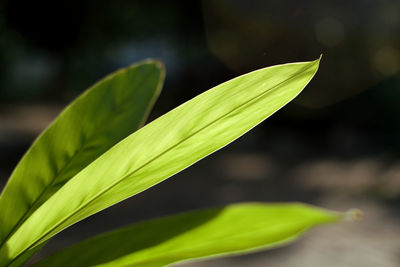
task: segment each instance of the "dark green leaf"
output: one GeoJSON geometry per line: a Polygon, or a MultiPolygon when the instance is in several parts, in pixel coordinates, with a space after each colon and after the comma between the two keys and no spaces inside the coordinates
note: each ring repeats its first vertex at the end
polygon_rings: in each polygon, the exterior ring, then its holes
{"type": "Polygon", "coordinates": [[[121,70],[108,76],[89,89],[68,106],[61,114],[37,139],[21,160],[12,174],[0,198],[0,247],[30,215],[66,183],[70,179],[90,163],[122,139],[142,126],[161,90],[165,73],[164,68],[159,61],[146,61],[121,70]]]}

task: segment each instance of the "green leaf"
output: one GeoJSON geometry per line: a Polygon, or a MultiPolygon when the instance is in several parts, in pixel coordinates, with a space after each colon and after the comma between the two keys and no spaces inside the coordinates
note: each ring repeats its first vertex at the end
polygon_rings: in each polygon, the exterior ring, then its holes
{"type": "Polygon", "coordinates": [[[137,131],[113,147],[80,172],[31,215],[10,238],[0,250],[0,262],[11,259],[41,243],[65,228],[86,217],[155,185],[236,139],[257,125],[295,97],[308,83],[316,72],[319,64],[319,60],[310,62],[296,63],[275,66],[255,71],[224,83],[190,100],[137,131]]]}
{"type": "Polygon", "coordinates": [[[341,218],[341,214],[327,211],[303,204],[272,204],[249,203],[245,204],[237,204],[220,208],[197,211],[139,223],[131,226],[86,240],[54,255],[38,264],[37,267],[56,266],[161,266],[190,259],[229,254],[276,247],[295,239],[307,229],[320,224],[337,221],[341,218]]]}
{"type": "Polygon", "coordinates": [[[97,83],[70,104],[52,124],[37,139],[21,160],[12,174],[0,198],[0,244],[4,243],[11,235],[33,212],[70,179],[90,163],[122,139],[142,126],[148,114],[160,92],[165,73],[164,68],[159,61],[146,61],[116,72],[97,83]]]}

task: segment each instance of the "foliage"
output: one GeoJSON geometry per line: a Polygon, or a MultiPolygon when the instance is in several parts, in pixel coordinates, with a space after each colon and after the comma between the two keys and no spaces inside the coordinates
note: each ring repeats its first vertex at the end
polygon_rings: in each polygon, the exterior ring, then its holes
{"type": "MultiPolygon", "coordinates": [[[[115,73],[100,81],[70,104],[61,114],[37,139],[16,167],[0,197],[0,266],[19,266],[45,244],[48,239],[69,226],[97,212],[138,193],[166,179],[231,142],[257,125],[291,100],[306,86],[318,69],[319,60],[308,62],[279,65],[254,71],[219,85],[183,104],[141,128],[160,91],[165,73],[163,65],[157,61],[145,61],[115,73]]],[[[292,240],[309,228],[316,225],[339,220],[343,215],[300,204],[274,204],[248,203],[186,213],[140,223],[84,241],[41,262],[39,266],[89,266],[93,265],[116,266],[136,265],[141,266],[160,266],[188,259],[245,251],[263,247],[272,247],[292,240]]]]}

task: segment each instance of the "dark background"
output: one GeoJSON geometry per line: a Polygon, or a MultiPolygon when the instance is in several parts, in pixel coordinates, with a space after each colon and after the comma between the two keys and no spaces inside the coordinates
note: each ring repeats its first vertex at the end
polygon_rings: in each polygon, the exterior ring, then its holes
{"type": "Polygon", "coordinates": [[[185,210],[239,201],[301,201],[335,209],[362,208],[366,214],[365,220],[357,225],[334,226],[284,249],[238,258],[192,264],[198,266],[234,266],[356,266],[397,266],[400,262],[400,244],[394,237],[399,236],[400,170],[399,154],[400,112],[400,1],[391,0],[373,1],[155,1],[43,1],[10,0],[0,3],[0,186],[4,184],[12,169],[34,138],[68,102],[100,78],[117,69],[146,58],[160,58],[167,66],[167,77],[163,92],[151,115],[153,119],[200,93],[222,82],[255,69],[281,63],[312,60],[323,54],[319,72],[302,94],[275,115],[230,146],[171,179],[123,203],[92,217],[64,232],[41,252],[40,257],[92,234],[139,220],[185,210]],[[371,231],[376,234],[367,238],[371,231]]]}

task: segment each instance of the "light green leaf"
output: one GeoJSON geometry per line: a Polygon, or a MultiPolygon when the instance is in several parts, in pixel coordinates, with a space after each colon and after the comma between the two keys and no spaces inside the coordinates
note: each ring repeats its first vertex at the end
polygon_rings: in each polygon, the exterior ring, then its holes
{"type": "Polygon", "coordinates": [[[24,156],[12,174],[0,198],[0,247],[11,235],[33,212],[70,179],[90,163],[122,139],[142,126],[148,114],[160,92],[165,73],[164,68],[159,61],[146,61],[121,70],[108,76],[96,84],[71,103],[51,125],[48,129],[41,134],[24,156]]]}
{"type": "Polygon", "coordinates": [[[113,147],[80,172],[39,208],[24,223],[10,238],[0,250],[0,261],[7,261],[34,247],[70,225],[101,210],[138,193],[162,181],[231,142],[261,122],[298,95],[316,73],[320,60],[310,62],[296,63],[275,66],[255,71],[224,83],[202,94],[178,107],[137,131],[113,147]]]}
{"type": "Polygon", "coordinates": [[[161,266],[190,259],[214,256],[271,248],[282,245],[295,239],[307,229],[320,224],[337,221],[341,218],[341,214],[327,211],[303,204],[273,204],[247,203],[231,205],[221,208],[202,210],[139,223],[128,227],[89,239],[56,254],[38,264],[37,267],[56,266],[155,266],[161,266]]]}

